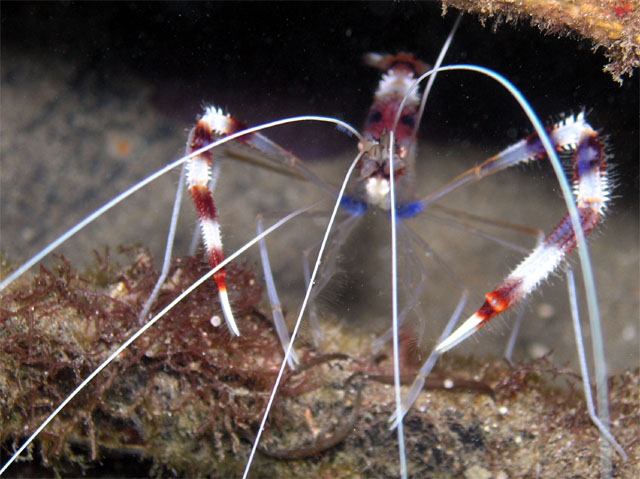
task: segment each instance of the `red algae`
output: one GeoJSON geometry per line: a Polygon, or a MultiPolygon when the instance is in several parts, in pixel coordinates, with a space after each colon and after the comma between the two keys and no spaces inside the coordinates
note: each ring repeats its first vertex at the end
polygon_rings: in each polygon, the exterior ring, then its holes
{"type": "MultiPolygon", "coordinates": [[[[229,291],[242,336],[233,339],[224,327],[212,328],[211,315],[220,313],[214,284],[203,285],[117,358],[51,423],[29,451],[30,463],[18,462],[8,471],[23,475],[63,474],[176,475],[226,477],[241,474],[283,354],[269,318],[265,314],[260,284],[250,264],[240,263],[227,269],[229,291]]],[[[574,372],[558,368],[545,359],[518,365],[474,359],[456,360],[449,357],[432,376],[404,422],[410,477],[459,477],[487,473],[497,477],[523,477],[537,472],[540,477],[597,477],[599,457],[598,432],[590,422],[582,400],[581,385],[574,372]]],[[[79,274],[63,256],[29,280],[18,281],[3,297],[0,312],[0,409],[3,460],[102,360],[137,329],[137,316],[158,276],[147,250],[127,247],[128,264],[121,268],[106,250],[85,273],[79,274]]],[[[394,407],[389,350],[375,356],[356,347],[349,354],[319,351],[299,342],[300,368],[286,373],[253,468],[256,476],[303,477],[393,476],[397,474],[396,434],[388,430],[388,418],[394,407]]],[[[629,371],[611,379],[612,432],[630,456],[626,464],[614,457],[616,477],[633,477],[640,451],[637,439],[638,371],[629,371]]],[[[158,311],[209,269],[200,258],[187,257],[174,260],[168,280],[151,312],[158,311]]],[[[354,332],[345,327],[328,330],[329,344],[343,344],[354,332]]],[[[419,362],[405,350],[406,367],[413,370],[419,362]]],[[[403,371],[403,384],[410,384],[415,371],[403,371]]],[[[353,345],[363,338],[352,338],[353,345]]]]}

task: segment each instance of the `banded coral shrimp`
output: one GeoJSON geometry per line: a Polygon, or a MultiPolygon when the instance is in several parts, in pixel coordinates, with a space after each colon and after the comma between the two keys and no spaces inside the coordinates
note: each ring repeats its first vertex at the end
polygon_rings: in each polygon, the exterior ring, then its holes
{"type": "MultiPolygon", "coordinates": [[[[238,116],[243,119],[248,118],[252,118],[248,115],[242,115],[238,113],[236,113],[235,109],[233,109],[234,113],[238,116]]],[[[356,124],[358,125],[360,124],[360,120],[354,120],[355,125],[356,124]],[[355,123],[355,121],[357,121],[357,123],[355,123]]],[[[183,125],[186,125],[190,123],[191,119],[188,119],[190,120],[184,122],[183,125]]],[[[166,228],[165,221],[161,221],[163,228],[166,228]]],[[[175,150],[177,151],[179,147],[178,144],[179,143],[176,143],[175,150]]],[[[373,77],[370,72],[366,72],[368,73],[365,75],[369,76],[373,77]]],[[[163,231],[159,236],[164,236],[165,233],[163,231]]],[[[557,104],[556,107],[555,106],[554,111],[557,111],[558,109],[557,104]]],[[[551,221],[555,221],[555,217],[551,219],[551,221]]],[[[355,60],[354,63],[359,62],[359,60],[355,60]]],[[[120,240],[116,240],[116,244],[118,242],[120,242],[120,240]]],[[[388,47],[385,47],[385,50],[388,50],[388,47]]],[[[362,76],[364,78],[365,76],[364,72],[362,76]]],[[[367,92],[366,96],[368,97],[369,93],[367,92]]],[[[362,103],[366,105],[366,101],[362,103]]],[[[139,219],[140,215],[139,215],[135,217],[138,217],[139,219]]],[[[229,234],[230,236],[231,232],[230,232],[226,234],[229,234]]],[[[496,149],[492,151],[497,151],[497,149],[496,149]]],[[[170,209],[170,206],[166,208],[170,209]]],[[[92,243],[95,244],[95,241],[92,243]]],[[[175,183],[175,179],[174,177],[174,181],[175,183]]],[[[146,171],[146,169],[143,170],[146,171]]],[[[504,147],[504,142],[503,145],[504,147]]],[[[420,150],[423,151],[425,150],[420,150]]],[[[156,200],[151,200],[154,201],[156,200]]],[[[156,156],[158,156],[157,154],[156,156]]],[[[142,163],[141,161],[140,163],[142,163]]],[[[169,189],[171,189],[170,187],[169,189]]],[[[251,217],[250,219],[252,219],[251,217]]],[[[156,256],[158,256],[157,254],[156,256]]],[[[504,272],[503,270],[502,272],[504,272]]],[[[157,196],[156,197],[157,199],[157,196]]],[[[188,211],[188,208],[187,209],[188,211]]],[[[223,220],[224,222],[224,219],[223,220]]],[[[545,294],[546,296],[546,293],[545,294]]]]}

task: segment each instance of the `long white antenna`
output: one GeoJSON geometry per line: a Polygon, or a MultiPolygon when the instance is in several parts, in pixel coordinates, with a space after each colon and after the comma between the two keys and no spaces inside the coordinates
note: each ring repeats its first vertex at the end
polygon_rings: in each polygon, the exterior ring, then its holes
{"type": "Polygon", "coordinates": [[[254,127],[249,128],[222,138],[173,162],[142,180],[111,200],[82,220],[51,243],[6,277],[0,284],[0,292],[33,266],[66,241],[93,221],[142,188],[174,168],[203,153],[242,136],[285,124],[309,121],[314,121],[332,123],[352,134],[362,141],[363,139],[359,132],[349,124],[335,118],[307,115],[278,120],[254,127]]]}
{"type": "MultiPolygon", "coordinates": [[[[414,131],[413,130],[411,141],[415,141],[421,120],[425,109],[427,99],[437,76],[437,73],[435,73],[429,77],[428,81],[422,96],[421,101],[416,120],[414,131]]],[[[433,69],[437,71],[440,67],[449,48],[463,16],[463,12],[460,12],[457,17],[451,30],[440,52],[433,69]]]]}
{"type": "Polygon", "coordinates": [[[297,210],[283,218],[248,242],[203,276],[184,291],[161,311],[139,329],[107,358],[68,395],[65,399],[43,422],[29,437],[5,464],[0,469],[1,476],[6,470],[46,427],[75,396],[83,389],[105,368],[136,340],[158,321],[164,317],[169,311],[217,272],[263,238],[282,226],[295,217],[315,207],[317,202],[304,208],[297,210]]]}
{"type": "Polygon", "coordinates": [[[392,330],[394,386],[396,410],[396,415],[401,418],[397,425],[398,451],[400,462],[401,479],[407,479],[407,470],[403,423],[402,418],[402,398],[400,386],[399,334],[398,327],[398,299],[397,276],[397,225],[394,176],[394,141],[395,129],[400,115],[403,110],[402,103],[398,110],[394,124],[390,132],[389,149],[389,167],[390,199],[391,207],[390,211],[391,221],[391,233],[392,307],[392,330]]]}
{"type": "Polygon", "coordinates": [[[310,297],[317,273],[319,269],[323,253],[329,237],[330,232],[336,216],[349,179],[355,166],[364,152],[360,152],[353,161],[345,176],[344,180],[338,195],[321,244],[311,277],[294,327],[291,336],[287,349],[273,387],[249,456],[246,463],[243,475],[243,479],[247,478],[267,420],[285,369],[293,350],[293,345],[297,336],[306,307],[310,297]]]}

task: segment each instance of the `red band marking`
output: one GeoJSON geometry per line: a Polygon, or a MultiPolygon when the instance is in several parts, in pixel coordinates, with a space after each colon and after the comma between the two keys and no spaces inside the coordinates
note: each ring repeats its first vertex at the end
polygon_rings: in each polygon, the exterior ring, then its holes
{"type": "MultiPolygon", "coordinates": [[[[214,141],[210,126],[204,121],[200,120],[193,129],[189,141],[189,151],[193,152],[202,148],[208,145],[214,141]]],[[[210,163],[211,153],[212,152],[208,151],[201,154],[201,155],[205,160],[210,163]]]]}
{"type": "Polygon", "coordinates": [[[496,289],[485,296],[486,300],[480,309],[475,313],[483,321],[478,325],[478,329],[481,326],[494,316],[507,309],[513,305],[518,296],[518,291],[522,283],[521,279],[516,280],[511,280],[502,284],[496,289]]]}
{"type": "MultiPolygon", "coordinates": [[[[212,269],[222,262],[224,259],[224,255],[221,249],[217,248],[213,248],[208,254],[208,258],[209,264],[212,269]]],[[[223,276],[224,279],[224,273],[222,276],[223,276]]]]}
{"type": "MultiPolygon", "coordinates": [[[[543,244],[560,248],[568,255],[576,246],[576,239],[569,214],[567,214],[546,238],[543,244]]],[[[600,219],[596,211],[589,208],[579,208],[578,211],[581,226],[585,237],[592,231],[600,219]]]]}
{"type": "MultiPolygon", "coordinates": [[[[233,118],[229,118],[230,125],[229,134],[237,133],[248,128],[248,125],[240,121],[233,118]]],[[[242,143],[247,143],[250,139],[253,133],[249,133],[238,137],[234,140],[242,143]]]]}
{"type": "Polygon", "coordinates": [[[214,279],[216,283],[218,290],[222,292],[226,291],[225,276],[225,271],[226,270],[222,269],[221,270],[214,274],[214,279]]]}
{"type": "MultiPolygon", "coordinates": [[[[209,266],[213,269],[223,261],[224,255],[221,249],[214,248],[208,253],[209,266]]],[[[226,291],[225,274],[225,269],[221,269],[213,275],[215,281],[219,291],[223,292],[226,291]]]]}
{"type": "Polygon", "coordinates": [[[189,190],[193,200],[196,209],[200,218],[205,219],[216,220],[217,216],[215,207],[208,187],[203,185],[194,185],[189,190]]]}

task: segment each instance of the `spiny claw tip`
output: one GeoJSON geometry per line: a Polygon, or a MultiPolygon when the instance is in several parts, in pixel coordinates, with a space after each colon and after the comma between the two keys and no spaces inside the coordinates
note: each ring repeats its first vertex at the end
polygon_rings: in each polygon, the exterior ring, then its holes
{"type": "Polygon", "coordinates": [[[451,349],[463,341],[470,336],[481,326],[483,319],[475,313],[468,319],[457,329],[440,343],[436,346],[435,351],[440,354],[441,354],[451,349]]]}

